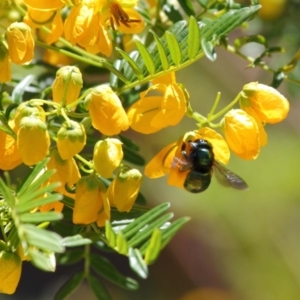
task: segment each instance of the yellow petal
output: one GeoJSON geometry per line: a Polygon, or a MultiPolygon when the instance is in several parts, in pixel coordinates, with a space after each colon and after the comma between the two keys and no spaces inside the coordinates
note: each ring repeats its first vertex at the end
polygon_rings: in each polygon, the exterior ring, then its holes
{"type": "Polygon", "coordinates": [[[120,25],[117,27],[122,33],[129,34],[136,34],[142,32],[145,27],[144,21],[142,17],[136,10],[132,9],[124,9],[130,20],[125,26],[123,22],[122,24],[120,21],[120,25]]]}
{"type": "Polygon", "coordinates": [[[106,135],[110,136],[118,134],[122,131],[127,130],[129,126],[128,118],[120,100],[116,94],[112,90],[109,86],[102,85],[95,88],[92,91],[85,99],[85,105],[89,112],[91,118],[93,127],[97,129],[102,133],[106,135]]]}
{"type": "Polygon", "coordinates": [[[21,276],[22,266],[22,262],[19,256],[13,253],[6,252],[1,250],[0,255],[0,293],[9,294],[13,294],[15,291],[18,285],[21,276]]]}
{"type": "Polygon", "coordinates": [[[241,95],[242,95],[240,103],[241,104],[241,108],[247,111],[247,108],[250,106],[254,109],[261,122],[272,123],[276,123],[281,121],[286,118],[289,111],[289,103],[287,99],[274,88],[263,84],[260,84],[256,82],[252,82],[244,86],[241,95]]]}
{"type": "Polygon", "coordinates": [[[255,120],[249,115],[245,111],[238,109],[229,111],[225,116],[223,126],[226,140],[231,150],[238,156],[244,159],[250,160],[254,159],[258,156],[260,148],[258,126],[255,120]]]}
{"type": "Polygon", "coordinates": [[[170,144],[165,147],[156,155],[153,158],[145,167],[145,169],[144,173],[147,177],[152,178],[157,178],[166,175],[170,171],[172,163],[175,153],[177,149],[177,142],[170,144]]]}
{"type": "Polygon", "coordinates": [[[24,0],[23,2],[29,7],[35,9],[43,11],[43,10],[47,11],[48,10],[56,10],[62,8],[64,5],[64,3],[60,0],[42,1],[38,0],[24,0]]]}
{"type": "Polygon", "coordinates": [[[220,161],[224,164],[228,164],[230,157],[230,153],[228,145],[222,136],[214,130],[208,127],[204,127],[199,130],[198,129],[198,134],[211,143],[213,147],[213,152],[216,160],[220,161]]]}

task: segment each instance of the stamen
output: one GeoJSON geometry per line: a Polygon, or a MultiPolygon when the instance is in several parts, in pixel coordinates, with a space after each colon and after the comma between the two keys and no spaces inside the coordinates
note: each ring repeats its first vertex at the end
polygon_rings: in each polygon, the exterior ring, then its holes
{"type": "Polygon", "coordinates": [[[115,30],[115,26],[116,27],[120,26],[120,23],[129,28],[130,28],[130,24],[128,23],[138,23],[142,21],[140,20],[134,19],[130,19],[130,17],[128,15],[122,8],[118,3],[112,3],[110,6],[110,11],[112,16],[110,17],[110,21],[112,29],[115,30]]]}

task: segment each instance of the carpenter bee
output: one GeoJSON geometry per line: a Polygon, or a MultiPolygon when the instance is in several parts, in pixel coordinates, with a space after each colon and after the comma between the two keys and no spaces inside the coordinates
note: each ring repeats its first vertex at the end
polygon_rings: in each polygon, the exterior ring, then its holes
{"type": "Polygon", "coordinates": [[[189,146],[190,149],[187,154],[187,144],[183,143],[181,148],[181,152],[186,161],[183,164],[179,170],[183,172],[189,170],[191,171],[188,173],[184,183],[184,188],[188,191],[194,193],[199,193],[205,190],[209,187],[211,180],[212,174],[214,172],[217,179],[221,185],[234,188],[234,189],[243,190],[248,188],[247,183],[243,179],[226,168],[214,159],[213,147],[211,143],[204,139],[197,139],[194,141],[188,141],[189,146]]]}

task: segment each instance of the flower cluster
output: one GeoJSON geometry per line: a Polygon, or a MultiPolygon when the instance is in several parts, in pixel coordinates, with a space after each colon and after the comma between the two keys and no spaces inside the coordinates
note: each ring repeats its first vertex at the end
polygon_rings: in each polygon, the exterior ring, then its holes
{"type": "MultiPolygon", "coordinates": [[[[186,167],[182,167],[189,163],[182,152],[182,144],[192,140],[203,139],[209,141],[213,147],[214,159],[224,164],[228,163],[230,155],[229,149],[240,158],[248,160],[254,159],[258,156],[261,146],[265,146],[267,142],[267,135],[263,126],[267,123],[273,124],[281,121],[285,119],[289,110],[289,102],[278,91],[271,87],[255,82],[244,85],[242,90],[230,106],[239,101],[240,105],[240,109],[232,109],[228,110],[219,125],[224,133],[225,139],[218,133],[214,130],[201,124],[210,124],[215,117],[210,113],[207,119],[196,113],[192,113],[195,118],[200,121],[200,129],[190,132],[185,133],[178,141],[171,144],[162,149],[147,165],[145,169],[145,175],[151,178],[155,178],[163,176],[169,173],[168,184],[183,188],[187,175],[194,166],[186,167]]],[[[219,113],[214,116],[219,117],[219,113]]]]}

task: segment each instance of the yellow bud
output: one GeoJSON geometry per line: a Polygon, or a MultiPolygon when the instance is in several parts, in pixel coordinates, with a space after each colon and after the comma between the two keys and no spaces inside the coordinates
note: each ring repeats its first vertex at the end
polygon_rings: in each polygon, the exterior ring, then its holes
{"type": "Polygon", "coordinates": [[[32,116],[22,118],[20,123],[20,127],[17,134],[17,143],[23,163],[27,165],[33,165],[45,158],[48,152],[50,144],[50,139],[49,134],[47,130],[46,124],[40,119],[32,116]]]}
{"type": "Polygon", "coordinates": [[[285,119],[289,111],[289,104],[288,100],[275,89],[272,87],[262,84],[255,82],[244,85],[242,92],[241,91],[240,107],[244,110],[251,115],[251,110],[254,110],[257,116],[261,122],[272,123],[276,123],[281,121],[285,119]]]}
{"type": "Polygon", "coordinates": [[[115,178],[110,185],[107,191],[107,195],[112,206],[114,206],[121,212],[130,211],[138,195],[142,180],[142,174],[136,169],[129,170],[122,170],[115,178]]]}
{"type": "Polygon", "coordinates": [[[3,83],[11,80],[11,70],[9,53],[7,47],[2,43],[0,43],[0,82],[3,83]]]}
{"type": "Polygon", "coordinates": [[[97,87],[93,89],[91,93],[86,97],[84,103],[87,110],[88,108],[92,123],[93,127],[97,129],[102,133],[109,136],[118,134],[122,131],[127,130],[129,126],[129,121],[121,102],[117,95],[115,94],[109,86],[102,85],[97,87]]]}
{"type": "Polygon", "coordinates": [[[14,118],[16,131],[19,129],[20,123],[23,117],[32,116],[38,118],[40,118],[44,123],[46,120],[45,112],[43,109],[40,105],[36,105],[29,102],[23,102],[17,107],[16,112],[14,118]]]}
{"type": "Polygon", "coordinates": [[[122,143],[118,139],[112,138],[107,138],[107,139],[99,141],[95,144],[93,158],[94,167],[99,175],[106,178],[111,178],[114,170],[118,167],[123,158],[122,143]]]}
{"type": "Polygon", "coordinates": [[[19,282],[21,274],[22,266],[22,262],[19,256],[13,253],[6,252],[1,250],[0,255],[0,293],[9,294],[13,294],[15,291],[19,282]]]}
{"type": "Polygon", "coordinates": [[[240,109],[232,109],[227,113],[222,121],[225,138],[231,150],[238,156],[244,159],[250,160],[255,159],[258,155],[260,150],[259,133],[259,129],[257,124],[254,118],[249,115],[244,111],[240,109]]]}
{"type": "Polygon", "coordinates": [[[24,64],[29,63],[33,59],[34,55],[34,40],[32,36],[31,29],[28,25],[23,22],[13,22],[7,29],[6,35],[9,48],[9,54],[12,61],[17,64],[24,64]]]}
{"type": "Polygon", "coordinates": [[[103,189],[102,185],[95,175],[86,176],[81,178],[77,183],[76,188],[76,193],[73,214],[73,223],[78,224],[89,224],[96,221],[98,214],[103,206],[103,202],[102,198],[105,197],[105,193],[103,189]]]}
{"type": "Polygon", "coordinates": [[[66,160],[67,159],[71,158],[82,150],[86,142],[86,135],[85,130],[83,125],[74,121],[70,120],[63,123],[57,134],[57,145],[58,151],[62,159],[66,160]]]}
{"type": "Polygon", "coordinates": [[[53,101],[57,103],[62,103],[63,106],[73,103],[74,101],[78,99],[81,89],[83,84],[82,77],[80,70],[76,67],[72,66],[64,66],[57,71],[55,80],[54,80],[52,88],[53,96],[53,101]]]}

